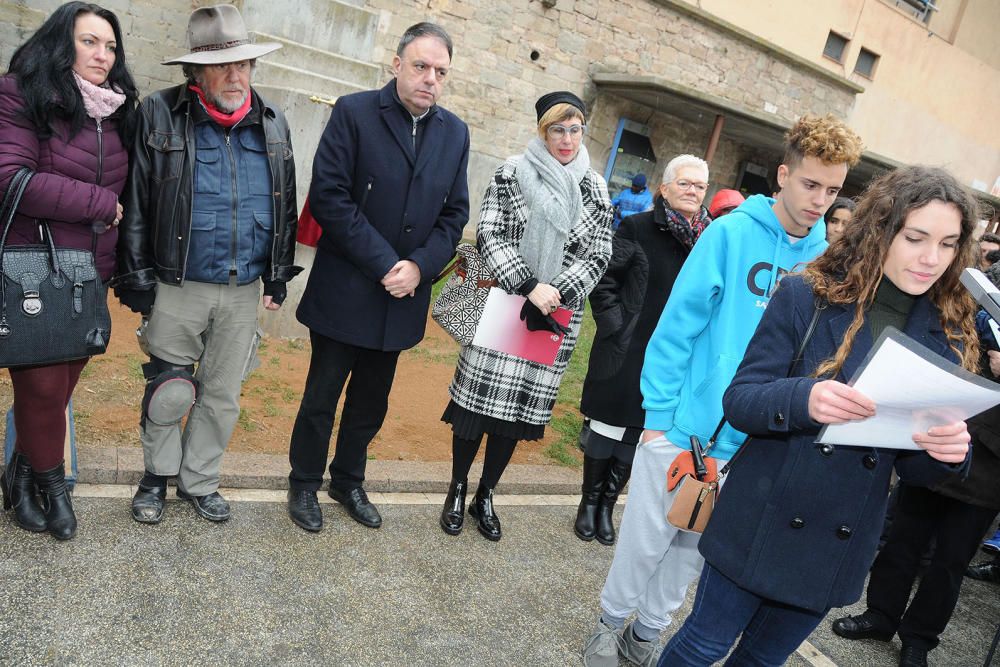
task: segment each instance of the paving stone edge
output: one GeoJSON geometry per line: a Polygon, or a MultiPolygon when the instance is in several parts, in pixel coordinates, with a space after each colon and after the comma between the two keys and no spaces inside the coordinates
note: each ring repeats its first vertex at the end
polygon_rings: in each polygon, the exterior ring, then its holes
{"type": "MultiPolygon", "coordinates": [[[[443,493],[447,491],[451,472],[451,461],[431,462],[385,461],[372,460],[367,465],[365,488],[371,492],[443,493]]],[[[79,448],[78,453],[79,482],[89,484],[136,484],[141,477],[144,469],[142,449],[129,447],[112,447],[108,448],[79,448]]],[[[288,489],[288,458],[284,455],[241,453],[227,453],[222,461],[221,486],[228,488],[265,489],[288,489]]],[[[496,491],[503,494],[576,494],[580,492],[581,474],[579,470],[553,465],[510,464],[496,491]]],[[[476,463],[470,474],[470,480],[478,479],[482,466],[476,463]]]]}

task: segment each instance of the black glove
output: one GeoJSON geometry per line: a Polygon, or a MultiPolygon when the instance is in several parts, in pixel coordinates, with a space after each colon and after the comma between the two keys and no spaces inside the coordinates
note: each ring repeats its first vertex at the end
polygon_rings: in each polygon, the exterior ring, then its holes
{"type": "Polygon", "coordinates": [[[274,304],[281,305],[284,301],[286,299],[287,293],[286,283],[282,281],[269,281],[265,280],[264,285],[263,294],[266,296],[270,296],[274,304]]]}
{"type": "Polygon", "coordinates": [[[558,334],[566,335],[570,333],[570,329],[562,325],[558,322],[549,314],[543,314],[530,300],[526,300],[520,312],[520,319],[525,322],[526,326],[529,331],[539,331],[543,330],[558,334]]]}
{"type": "Polygon", "coordinates": [[[115,294],[123,306],[127,307],[133,312],[147,316],[151,313],[155,300],[156,292],[154,286],[146,289],[123,289],[115,288],[115,294]]]}

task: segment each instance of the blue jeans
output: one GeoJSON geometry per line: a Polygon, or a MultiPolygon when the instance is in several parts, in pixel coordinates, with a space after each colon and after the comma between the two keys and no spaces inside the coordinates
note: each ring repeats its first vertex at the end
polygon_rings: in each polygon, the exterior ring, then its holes
{"type": "Polygon", "coordinates": [[[781,666],[827,615],[794,607],[760,597],[743,589],[706,563],[702,571],[693,608],[683,625],[671,639],[660,656],[658,667],[698,667],[710,665],[722,659],[739,637],[740,642],[724,665],[735,666],[781,666]]]}

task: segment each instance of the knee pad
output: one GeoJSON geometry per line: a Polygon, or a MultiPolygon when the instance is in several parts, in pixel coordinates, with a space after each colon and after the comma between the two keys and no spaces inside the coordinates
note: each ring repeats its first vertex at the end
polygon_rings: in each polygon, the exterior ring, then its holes
{"type": "Polygon", "coordinates": [[[143,373],[147,381],[143,399],[141,425],[145,427],[146,420],[160,426],[167,426],[179,423],[187,414],[198,397],[199,386],[193,375],[194,366],[173,364],[151,355],[150,362],[143,365],[143,373]]]}

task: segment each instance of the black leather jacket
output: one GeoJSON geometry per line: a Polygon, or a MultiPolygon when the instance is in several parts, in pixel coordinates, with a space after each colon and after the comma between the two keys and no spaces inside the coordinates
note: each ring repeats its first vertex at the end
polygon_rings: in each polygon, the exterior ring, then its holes
{"type": "MultiPolygon", "coordinates": [[[[185,277],[190,236],[195,155],[194,125],[190,115],[190,105],[197,101],[185,84],[156,92],[144,100],[138,113],[127,183],[122,198],[124,217],[119,227],[119,271],[113,285],[119,290],[149,289],[159,280],[167,284],[182,285],[185,277]]],[[[303,269],[293,265],[297,224],[295,173],[289,128],[284,115],[252,91],[254,106],[263,109],[262,119],[274,192],[274,232],[270,260],[262,278],[268,282],[287,282],[303,269]]]]}

